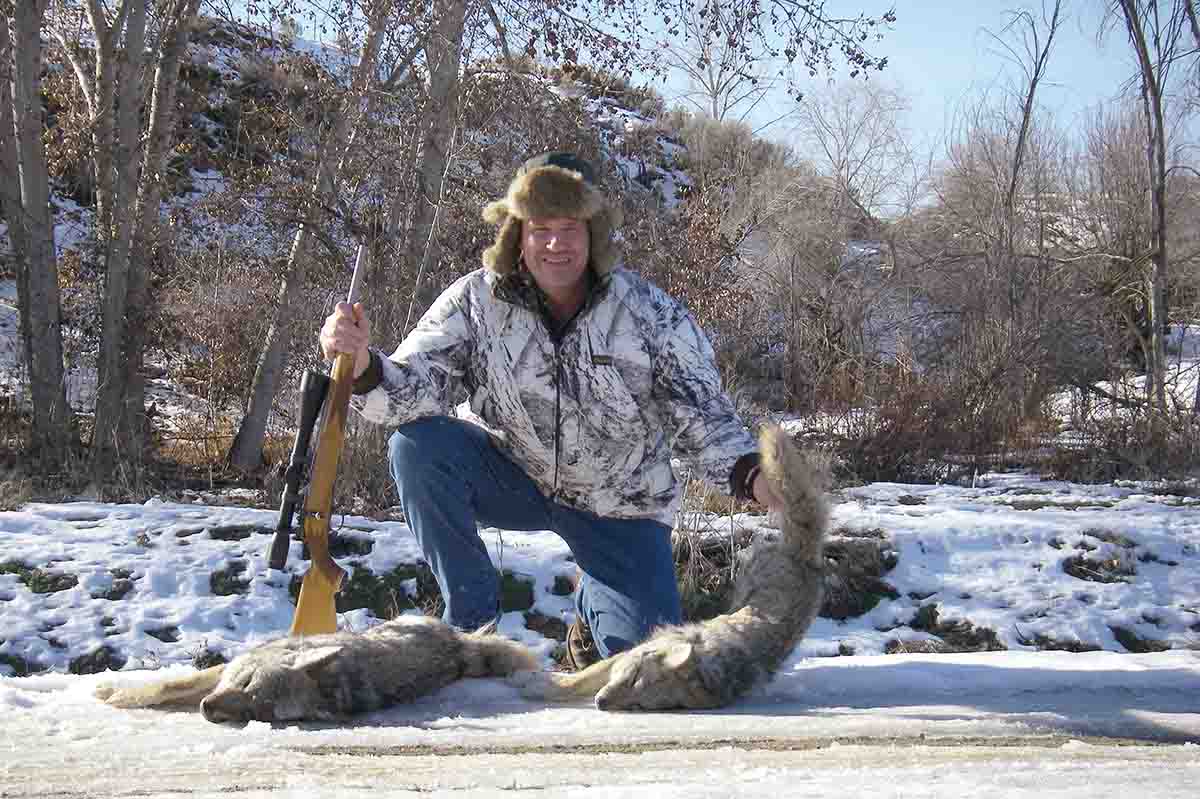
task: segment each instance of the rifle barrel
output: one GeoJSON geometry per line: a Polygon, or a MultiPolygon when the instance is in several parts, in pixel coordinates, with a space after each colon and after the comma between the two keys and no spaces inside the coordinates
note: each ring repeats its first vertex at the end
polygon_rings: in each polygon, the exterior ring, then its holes
{"type": "Polygon", "coordinates": [[[286,564],[296,508],[301,501],[300,485],[307,466],[309,443],[331,382],[329,377],[314,370],[306,370],[301,381],[301,406],[300,425],[296,434],[285,475],[279,514],[269,557],[269,567],[275,569],[283,569],[286,564]]]}

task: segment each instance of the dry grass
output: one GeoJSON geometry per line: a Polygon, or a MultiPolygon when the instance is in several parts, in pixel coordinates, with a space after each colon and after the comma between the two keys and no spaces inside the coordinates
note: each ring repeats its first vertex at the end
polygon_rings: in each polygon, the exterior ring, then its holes
{"type": "Polygon", "coordinates": [[[1103,583],[1129,582],[1137,573],[1136,563],[1124,552],[1117,552],[1103,557],[1096,557],[1083,554],[1067,557],[1062,563],[1063,571],[1069,575],[1084,581],[1103,583]]]}
{"type": "Polygon", "coordinates": [[[33,479],[26,477],[14,476],[6,478],[0,478],[0,511],[10,511],[19,509],[33,499],[33,479]]]}
{"type": "Polygon", "coordinates": [[[209,469],[218,468],[223,461],[236,432],[232,418],[211,419],[200,416],[179,415],[173,419],[173,430],[159,434],[156,438],[155,454],[165,461],[177,464],[182,467],[209,469]]]}
{"type": "Polygon", "coordinates": [[[738,553],[749,545],[753,537],[753,532],[735,524],[734,514],[755,511],[762,513],[763,509],[754,503],[741,502],[727,496],[698,480],[690,479],[685,483],[683,501],[677,517],[672,539],[677,577],[685,620],[707,619],[725,612],[737,572],[738,553]]]}

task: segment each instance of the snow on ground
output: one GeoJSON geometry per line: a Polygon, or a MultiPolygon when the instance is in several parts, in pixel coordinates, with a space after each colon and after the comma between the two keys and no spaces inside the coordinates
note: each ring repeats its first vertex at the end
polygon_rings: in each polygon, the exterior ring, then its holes
{"type": "MultiPolygon", "coordinates": [[[[1120,487],[1041,481],[1028,474],[982,475],[975,488],[878,484],[844,490],[834,508],[833,523],[840,535],[878,531],[898,557],[895,567],[882,577],[895,591],[864,615],[841,622],[822,618],[796,652],[797,658],[831,656],[848,649],[859,655],[881,655],[889,643],[932,637],[917,624],[920,609],[935,605],[942,624],[964,621],[990,630],[1009,651],[1036,651],[1035,639],[1125,652],[1114,631],[1128,631],[1158,647],[1200,648],[1200,498],[1155,494],[1134,484],[1120,487]]],[[[14,565],[0,576],[0,653],[64,671],[73,659],[106,644],[128,657],[127,669],[186,662],[204,646],[230,654],[277,634],[290,620],[289,574],[268,569],[266,559],[276,514],[275,510],[169,503],[155,498],[143,505],[35,504],[0,515],[0,564],[16,562],[76,582],[51,593],[34,593],[14,565]],[[245,591],[215,596],[211,576],[231,568],[245,591]],[[102,599],[117,587],[120,598],[102,599]]],[[[552,592],[556,578],[574,574],[565,544],[553,534],[486,530],[482,534],[498,567],[533,581],[536,613],[571,621],[571,601],[552,592]]],[[[420,558],[415,540],[404,522],[338,516],[342,536],[358,544],[344,562],[380,575],[420,558]]],[[[552,643],[525,629],[522,613],[508,613],[503,631],[551,650],[552,643]]],[[[734,526],[754,531],[765,526],[765,516],[737,515],[734,526]]],[[[365,611],[353,611],[342,622],[359,630],[375,621],[365,611]]],[[[302,571],[299,542],[292,542],[291,571],[302,571]]]]}
{"type": "MultiPolygon", "coordinates": [[[[613,796],[832,796],[869,791],[884,796],[1094,796],[1099,789],[1125,795],[1148,789],[1163,797],[1194,796],[1200,765],[1200,501],[1124,487],[1042,482],[1028,475],[988,474],[973,488],[879,484],[845,490],[836,499],[834,525],[851,530],[883,530],[900,557],[886,578],[900,596],[844,623],[821,619],[772,682],[730,709],[703,713],[605,714],[586,705],[547,707],[524,701],[502,680],[465,681],[423,700],[337,725],[210,725],[193,712],[121,711],[104,706],[90,694],[100,680],[140,681],[189,672],[191,656],[205,647],[232,654],[286,630],[293,612],[286,589],[291,575],[265,566],[275,511],[151,500],[144,504],[36,503],[0,516],[0,604],[0,671],[35,662],[51,671],[26,677],[0,676],[0,708],[5,720],[0,760],[0,797],[123,795],[297,795],[613,796]],[[960,618],[993,628],[1008,652],[880,655],[887,640],[927,636],[908,627],[919,607],[934,603],[944,621],[960,618]],[[1111,584],[1084,580],[1064,572],[1065,559],[1078,556],[1127,560],[1135,573],[1111,584]],[[127,659],[120,674],[67,674],[71,660],[107,644],[127,659]],[[1104,652],[1044,651],[1022,644],[1037,635],[1099,644],[1104,652]],[[1112,634],[1119,625],[1174,649],[1130,655],[1112,634]],[[231,567],[245,593],[214,594],[213,573],[231,567]],[[845,645],[856,655],[834,656],[845,645]]],[[[482,534],[497,566],[534,579],[537,612],[569,621],[571,600],[551,593],[555,578],[574,571],[562,542],[549,532],[521,533],[487,529],[482,534]]],[[[419,557],[416,544],[403,522],[340,517],[341,534],[371,544],[341,562],[381,573],[419,557]]],[[[526,628],[522,613],[506,613],[500,632],[531,644],[548,661],[555,643],[526,628]]],[[[378,621],[362,609],[340,617],[343,627],[360,630],[378,621]]],[[[736,526],[764,527],[763,517],[737,516],[736,526]]],[[[293,544],[288,570],[300,572],[299,544],[293,544]]]]}

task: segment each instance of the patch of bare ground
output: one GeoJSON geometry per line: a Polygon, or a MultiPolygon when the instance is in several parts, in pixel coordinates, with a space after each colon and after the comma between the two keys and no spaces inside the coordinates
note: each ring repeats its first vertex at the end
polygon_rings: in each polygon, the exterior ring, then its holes
{"type": "Polygon", "coordinates": [[[1043,651],[1065,651],[1075,653],[1101,651],[1102,647],[1096,643],[1086,642],[1076,639],[1072,640],[1058,639],[1039,633],[1027,635],[1018,630],[1018,642],[1025,646],[1031,646],[1043,651]]]}
{"type": "Polygon", "coordinates": [[[1141,635],[1132,628],[1114,625],[1110,625],[1109,628],[1119,643],[1128,651],[1132,653],[1150,653],[1166,651],[1173,648],[1171,642],[1167,641],[1148,638],[1141,635]]]}
{"type": "Polygon", "coordinates": [[[900,593],[882,578],[898,564],[898,554],[886,532],[878,528],[858,529],[841,527],[831,532],[825,548],[826,567],[825,598],[819,616],[839,621],[863,615],[871,610],[884,599],[899,599],[900,593]]]}
{"type": "Polygon", "coordinates": [[[909,625],[912,629],[929,633],[938,639],[893,639],[884,646],[887,654],[907,653],[941,654],[961,652],[1002,651],[1006,649],[992,629],[979,627],[966,620],[942,621],[936,604],[927,604],[920,607],[909,625]]]}

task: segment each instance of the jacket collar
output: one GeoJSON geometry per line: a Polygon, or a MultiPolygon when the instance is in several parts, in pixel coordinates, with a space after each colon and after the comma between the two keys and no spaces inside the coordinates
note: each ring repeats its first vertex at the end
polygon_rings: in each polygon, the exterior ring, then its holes
{"type": "MultiPolygon", "coordinates": [[[[528,271],[523,267],[515,271],[500,276],[493,272],[494,278],[492,289],[493,296],[497,299],[547,317],[544,293],[537,285],[528,271]]],[[[608,292],[612,283],[612,273],[599,276],[589,267],[588,274],[589,280],[588,291],[581,309],[578,315],[585,313],[601,301],[608,292]]],[[[554,330],[554,326],[547,318],[548,327],[554,330]]]]}

